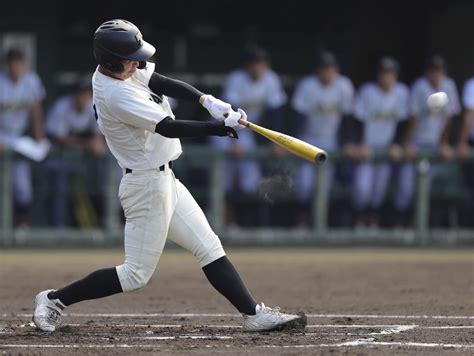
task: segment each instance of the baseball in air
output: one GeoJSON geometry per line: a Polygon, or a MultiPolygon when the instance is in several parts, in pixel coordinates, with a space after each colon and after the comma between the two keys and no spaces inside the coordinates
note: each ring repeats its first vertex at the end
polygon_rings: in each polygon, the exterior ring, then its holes
{"type": "Polygon", "coordinates": [[[427,105],[430,111],[433,112],[438,112],[442,111],[444,107],[445,107],[449,100],[447,94],[444,92],[437,92],[435,93],[430,95],[427,100],[427,105]]]}

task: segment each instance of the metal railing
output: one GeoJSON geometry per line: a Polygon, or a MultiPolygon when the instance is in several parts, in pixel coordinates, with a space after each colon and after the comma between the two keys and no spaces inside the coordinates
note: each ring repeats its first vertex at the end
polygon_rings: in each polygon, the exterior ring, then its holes
{"type": "MultiPolygon", "coordinates": [[[[220,151],[208,146],[193,145],[184,147],[183,157],[187,159],[205,161],[209,170],[209,182],[207,192],[208,208],[206,212],[212,226],[224,241],[238,245],[257,245],[261,244],[282,245],[317,244],[323,245],[360,244],[432,245],[437,244],[448,245],[474,243],[474,230],[466,229],[434,229],[429,227],[430,201],[429,167],[431,162],[439,160],[438,154],[431,152],[422,152],[416,161],[417,185],[414,208],[415,224],[412,229],[370,229],[334,228],[328,226],[329,202],[329,191],[326,171],[329,167],[324,164],[316,167],[316,177],[312,208],[312,227],[295,227],[291,228],[267,227],[244,228],[232,226],[228,227],[225,223],[225,203],[224,170],[227,153],[220,151]]],[[[71,228],[61,229],[47,227],[23,229],[13,228],[13,205],[10,169],[13,155],[5,151],[0,157],[0,245],[5,246],[23,245],[40,246],[51,244],[55,246],[64,245],[116,245],[121,243],[123,236],[123,227],[117,202],[118,176],[113,173],[117,168],[114,158],[109,155],[106,160],[108,174],[102,190],[105,210],[102,228],[84,230],[71,228]]],[[[255,151],[245,153],[247,157],[269,158],[273,155],[269,148],[260,148],[255,151]]],[[[330,162],[341,162],[344,158],[338,153],[330,154],[330,162]]],[[[375,160],[383,160],[388,158],[383,154],[374,156],[375,160]]],[[[474,151],[468,159],[474,161],[474,151]]],[[[296,160],[288,156],[287,161],[296,160]]]]}

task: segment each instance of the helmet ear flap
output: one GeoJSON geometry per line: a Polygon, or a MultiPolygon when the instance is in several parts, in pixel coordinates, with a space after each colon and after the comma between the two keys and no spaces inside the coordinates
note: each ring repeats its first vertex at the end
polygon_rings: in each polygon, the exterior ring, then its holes
{"type": "Polygon", "coordinates": [[[114,73],[120,73],[124,71],[124,67],[122,63],[121,64],[121,59],[115,56],[111,55],[104,50],[98,46],[94,46],[94,55],[95,57],[97,62],[106,69],[114,73]]]}
{"type": "Polygon", "coordinates": [[[124,67],[120,60],[114,59],[110,61],[106,61],[104,64],[104,67],[108,70],[114,73],[120,73],[124,71],[124,67]]]}

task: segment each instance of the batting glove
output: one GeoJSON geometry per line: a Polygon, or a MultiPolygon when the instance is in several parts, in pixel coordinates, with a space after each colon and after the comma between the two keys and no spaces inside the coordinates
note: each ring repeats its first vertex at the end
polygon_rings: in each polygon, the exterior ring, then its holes
{"type": "Polygon", "coordinates": [[[244,128],[245,126],[241,125],[239,122],[240,119],[246,120],[247,119],[247,115],[243,110],[239,108],[237,112],[233,111],[229,112],[225,120],[224,119],[225,126],[231,127],[235,130],[239,130],[244,128]]]}
{"type": "Polygon", "coordinates": [[[223,101],[219,99],[217,99],[211,95],[206,95],[202,104],[216,120],[223,121],[227,117],[224,115],[232,111],[232,108],[230,104],[223,101]]]}

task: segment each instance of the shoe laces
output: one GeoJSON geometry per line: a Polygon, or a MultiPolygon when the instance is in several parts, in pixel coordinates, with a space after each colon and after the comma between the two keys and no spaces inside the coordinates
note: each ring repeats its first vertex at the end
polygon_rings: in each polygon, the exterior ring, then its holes
{"type": "Polygon", "coordinates": [[[56,310],[51,308],[47,308],[49,309],[47,316],[48,321],[52,322],[53,323],[58,323],[61,319],[61,314],[56,310]]]}
{"type": "Polygon", "coordinates": [[[265,313],[270,314],[274,314],[276,315],[281,314],[279,305],[273,308],[267,307],[262,303],[262,311],[265,313]]]}

